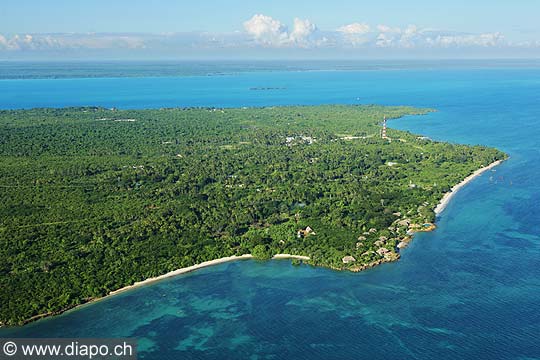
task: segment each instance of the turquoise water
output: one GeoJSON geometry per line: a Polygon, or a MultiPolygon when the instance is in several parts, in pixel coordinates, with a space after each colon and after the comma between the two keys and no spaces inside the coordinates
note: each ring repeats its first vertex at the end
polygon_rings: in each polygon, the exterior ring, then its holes
{"type": "Polygon", "coordinates": [[[224,264],[140,288],[22,328],[0,330],[0,336],[40,337],[136,337],[140,339],[141,358],[149,359],[540,359],[540,163],[540,69],[411,70],[244,73],[217,77],[64,79],[60,80],[0,80],[0,108],[89,105],[126,108],[185,106],[256,106],[290,104],[354,103],[402,104],[438,108],[438,113],[392,121],[391,126],[448,141],[497,146],[512,157],[493,172],[486,173],[459,192],[439,219],[437,231],[417,236],[400,261],[358,274],[338,272],[306,266],[294,267],[287,261],[254,262],[246,261],[224,264]],[[286,89],[251,92],[251,87],[277,87],[286,89]]]}

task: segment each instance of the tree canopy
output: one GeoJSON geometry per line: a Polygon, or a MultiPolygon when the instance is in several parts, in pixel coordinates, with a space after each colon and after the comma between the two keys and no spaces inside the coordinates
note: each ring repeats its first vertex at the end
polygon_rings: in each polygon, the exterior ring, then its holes
{"type": "Polygon", "coordinates": [[[413,225],[434,222],[434,208],[445,192],[475,170],[505,156],[502,152],[491,148],[435,142],[410,133],[388,129],[389,141],[380,138],[380,123],[384,116],[390,119],[405,115],[424,114],[431,110],[402,107],[358,106],[283,107],[228,109],[200,108],[141,110],[119,110],[98,107],[0,111],[0,323],[17,324],[39,314],[56,312],[104,295],[121,287],[183,267],[222,257],[252,253],[257,258],[265,259],[278,252],[309,256],[311,264],[345,269],[377,261],[384,257],[381,248],[397,254],[396,245],[413,225]],[[345,264],[341,259],[350,255],[357,261],[345,264]]]}

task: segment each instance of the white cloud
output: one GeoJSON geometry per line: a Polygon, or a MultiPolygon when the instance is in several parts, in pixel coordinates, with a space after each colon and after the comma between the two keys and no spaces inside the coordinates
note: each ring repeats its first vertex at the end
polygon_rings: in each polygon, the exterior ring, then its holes
{"type": "Polygon", "coordinates": [[[376,38],[375,45],[377,47],[390,47],[394,46],[399,40],[400,35],[401,31],[399,28],[393,28],[389,26],[379,24],[376,28],[378,33],[376,38]]]}
{"type": "Polygon", "coordinates": [[[8,41],[5,36],[4,36],[0,34],[0,50],[7,49],[8,43],[8,41]]]}
{"type": "Polygon", "coordinates": [[[437,36],[435,39],[430,42],[433,45],[442,47],[446,48],[451,47],[469,47],[473,46],[482,47],[492,47],[500,45],[504,45],[504,36],[499,33],[485,33],[477,35],[471,34],[454,34],[446,35],[442,34],[437,36]]]}
{"type": "Polygon", "coordinates": [[[248,34],[252,36],[257,41],[263,44],[270,45],[280,45],[288,41],[288,28],[279,21],[272,18],[272,17],[260,14],[256,14],[250,19],[244,23],[244,28],[248,34]]]}
{"type": "Polygon", "coordinates": [[[288,27],[272,17],[260,14],[256,14],[250,19],[244,23],[244,29],[257,43],[272,47],[293,46],[298,46],[303,47],[311,45],[310,38],[317,30],[316,25],[307,20],[296,18],[294,20],[293,30],[289,32],[288,27]]]}
{"type": "Polygon", "coordinates": [[[367,45],[372,45],[382,48],[400,48],[404,49],[421,48],[479,47],[510,46],[504,40],[504,36],[499,33],[469,34],[422,29],[415,25],[410,25],[404,29],[397,27],[393,27],[386,25],[377,25],[375,34],[375,40],[367,45]]]}
{"type": "Polygon", "coordinates": [[[381,33],[401,33],[401,29],[397,27],[393,28],[387,25],[382,24],[378,24],[380,25],[377,25],[377,30],[381,33]]]}
{"type": "Polygon", "coordinates": [[[316,25],[312,23],[308,20],[303,20],[295,17],[294,21],[294,25],[293,30],[289,36],[290,41],[299,44],[305,44],[308,42],[309,38],[317,29],[316,25]]]}
{"type": "Polygon", "coordinates": [[[380,47],[392,47],[394,44],[395,46],[396,38],[394,35],[388,33],[382,32],[380,33],[379,33],[376,39],[375,46],[380,47]]]}
{"type": "Polygon", "coordinates": [[[345,42],[353,46],[360,46],[367,43],[371,40],[370,31],[371,33],[371,28],[368,24],[362,23],[350,23],[352,24],[345,25],[335,30],[342,35],[345,42]]]}
{"type": "Polygon", "coordinates": [[[416,43],[420,40],[422,36],[422,32],[418,30],[417,26],[415,25],[409,25],[401,34],[400,42],[400,46],[406,48],[411,48],[415,47],[416,43]]]}
{"type": "Polygon", "coordinates": [[[207,51],[254,49],[258,47],[273,48],[304,48],[341,50],[352,49],[452,49],[481,48],[540,48],[540,41],[532,41],[512,44],[506,41],[501,33],[489,33],[473,34],[427,29],[412,25],[402,28],[381,24],[373,27],[368,24],[359,22],[346,24],[332,31],[320,31],[314,23],[307,19],[295,18],[290,29],[279,20],[263,14],[257,14],[243,23],[244,30],[231,33],[215,33],[203,32],[148,34],[93,33],[79,34],[16,34],[10,35],[0,34],[0,52],[24,52],[85,50],[100,51],[112,50],[180,52],[193,53],[198,50],[207,51]]]}
{"type": "Polygon", "coordinates": [[[131,49],[144,48],[145,44],[144,40],[141,36],[133,35],[111,34],[26,34],[22,35],[16,34],[9,38],[0,34],[0,50],[17,51],[31,51],[44,50],[67,49],[131,49]]]}
{"type": "Polygon", "coordinates": [[[369,25],[364,23],[350,23],[352,24],[345,25],[337,29],[337,31],[347,35],[360,35],[364,34],[369,33],[371,29],[369,25]]]}

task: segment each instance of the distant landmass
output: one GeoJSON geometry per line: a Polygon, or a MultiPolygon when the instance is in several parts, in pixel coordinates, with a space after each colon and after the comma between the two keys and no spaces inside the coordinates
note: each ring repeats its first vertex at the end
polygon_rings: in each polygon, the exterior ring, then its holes
{"type": "Polygon", "coordinates": [[[284,87],[251,87],[250,90],[253,91],[261,91],[278,90],[285,90],[288,88],[284,87]]]}
{"type": "Polygon", "coordinates": [[[528,60],[435,60],[346,60],[334,61],[316,60],[264,61],[260,60],[248,61],[165,61],[63,61],[0,61],[0,79],[53,79],[76,78],[163,77],[206,76],[224,76],[250,72],[317,71],[359,71],[421,69],[466,69],[507,68],[540,68],[540,61],[533,59],[528,60]]]}

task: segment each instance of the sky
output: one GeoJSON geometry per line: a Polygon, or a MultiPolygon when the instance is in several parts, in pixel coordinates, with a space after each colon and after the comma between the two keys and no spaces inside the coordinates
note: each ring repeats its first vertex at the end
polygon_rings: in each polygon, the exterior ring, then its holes
{"type": "Polygon", "coordinates": [[[0,13],[0,59],[115,58],[167,58],[172,59],[195,58],[351,58],[440,57],[444,58],[507,57],[540,57],[540,0],[454,0],[450,1],[404,0],[371,1],[361,0],[287,0],[96,0],[1,0],[0,13]]]}

